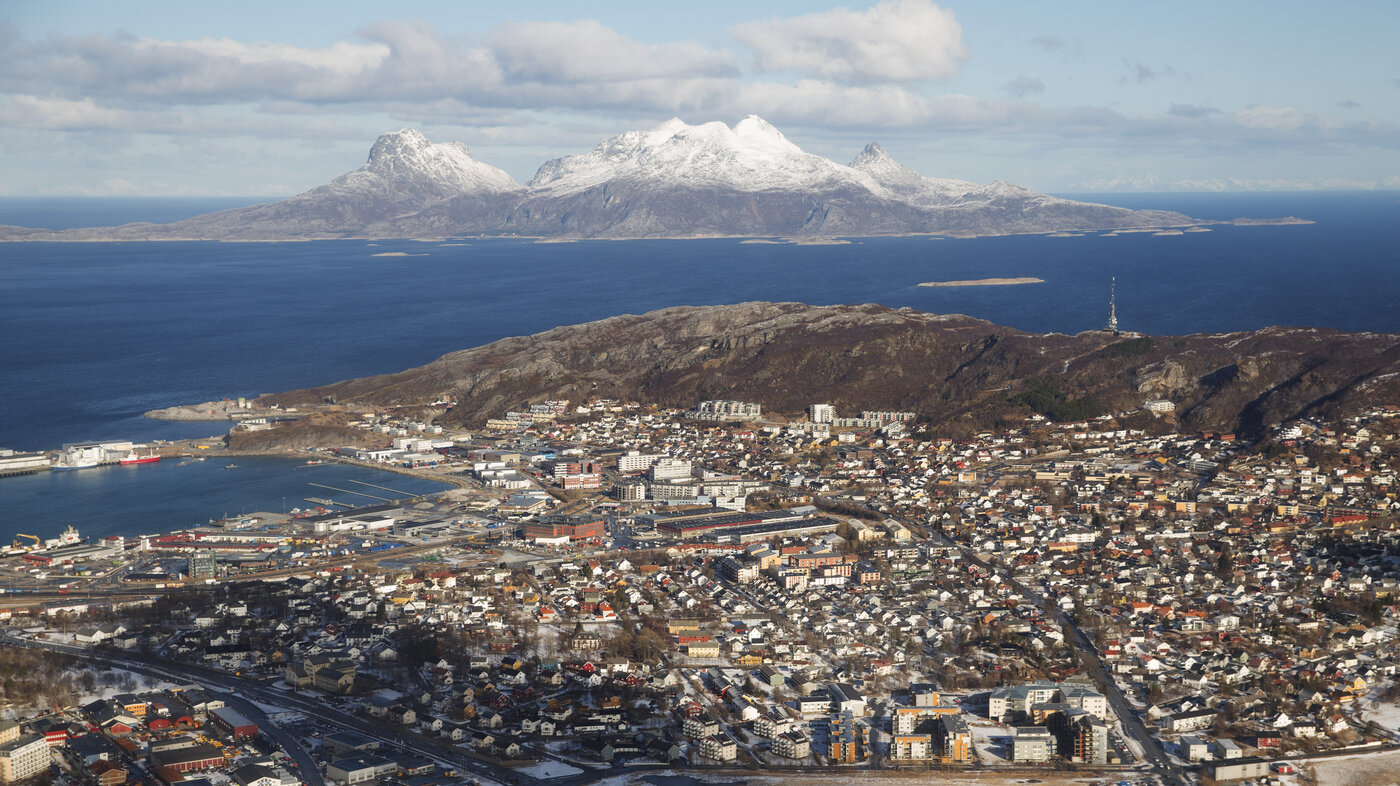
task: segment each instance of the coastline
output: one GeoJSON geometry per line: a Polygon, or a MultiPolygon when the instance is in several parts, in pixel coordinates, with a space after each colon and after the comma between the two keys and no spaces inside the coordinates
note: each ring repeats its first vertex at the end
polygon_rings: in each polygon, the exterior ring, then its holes
{"type": "Polygon", "coordinates": [[[1172,224],[1121,227],[1087,226],[1022,231],[988,232],[938,230],[868,234],[790,236],[775,240],[773,235],[710,233],[655,235],[507,235],[481,234],[407,236],[335,235],[284,235],[255,238],[237,238],[202,236],[147,236],[137,237],[91,236],[106,227],[84,227],[56,231],[25,227],[0,227],[0,243],[44,242],[71,243],[215,242],[222,243],[281,243],[331,241],[398,242],[440,243],[467,240],[518,240],[539,243],[566,243],[591,241],[732,239],[747,242],[804,245],[840,244],[865,238],[916,237],[969,239],[983,237],[1038,236],[1072,237],[1092,233],[1156,232],[1175,229],[1182,231],[1221,225],[1248,226],[1288,226],[1314,224],[1313,220],[1290,216],[1282,217],[1196,220],[1172,224]]]}
{"type": "Polygon", "coordinates": [[[375,497],[391,498],[411,505],[420,500],[469,500],[475,489],[468,479],[441,471],[376,464],[318,452],[267,450],[240,452],[217,448],[202,449],[163,445],[161,462],[131,466],[101,466],[89,469],[0,478],[0,484],[12,507],[12,512],[31,521],[23,530],[48,539],[72,523],[89,539],[115,534],[129,537],[204,525],[207,521],[236,520],[258,511],[280,511],[330,502],[349,507],[381,504],[375,497]]]}

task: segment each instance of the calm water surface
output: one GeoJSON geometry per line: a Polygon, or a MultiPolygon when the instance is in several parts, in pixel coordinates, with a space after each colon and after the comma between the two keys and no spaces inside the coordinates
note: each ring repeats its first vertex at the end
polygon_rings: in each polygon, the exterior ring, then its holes
{"type": "MultiPolygon", "coordinates": [[[[1138,234],[1060,238],[1037,236],[974,239],[878,238],[825,246],[743,244],[735,240],[591,242],[543,244],[517,240],[418,242],[0,244],[0,446],[26,450],[52,449],[74,440],[204,437],[220,425],[146,421],[141,412],[170,405],[290,389],[413,367],[448,352],[558,326],[670,306],[769,300],[823,304],[873,302],[940,313],[963,313],[1027,331],[1075,333],[1105,324],[1109,279],[1116,276],[1120,325],[1151,334],[1235,331],[1280,324],[1400,333],[1400,256],[1393,227],[1400,225],[1400,193],[1245,195],[1096,195],[1089,198],[1135,208],[1156,207],[1211,219],[1296,215],[1315,224],[1277,227],[1215,227],[1212,232],[1166,237],[1138,234]],[[1033,276],[1045,283],[1004,287],[927,288],[919,282],[1033,276]]],[[[52,505],[65,494],[85,499],[83,510],[66,514],[96,522],[120,508],[106,482],[80,481],[82,472],[0,481],[0,533],[66,527],[52,505]]],[[[62,227],[147,219],[168,221],[235,204],[70,200],[0,200],[0,223],[62,227]]],[[[163,489],[181,476],[166,466],[131,469],[139,498],[199,498],[197,520],[257,506],[213,493],[236,478],[214,472],[202,488],[163,489]]],[[[258,498],[265,510],[284,493],[258,498]]]]}

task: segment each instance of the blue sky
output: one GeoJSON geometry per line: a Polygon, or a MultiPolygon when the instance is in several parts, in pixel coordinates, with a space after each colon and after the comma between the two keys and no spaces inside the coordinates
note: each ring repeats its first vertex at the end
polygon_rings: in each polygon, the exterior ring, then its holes
{"type": "Polygon", "coordinates": [[[0,195],[290,195],[359,166],[379,133],[415,127],[435,141],[461,140],[480,158],[524,181],[548,158],[584,151],[606,137],[678,116],[691,124],[761,114],[804,149],[846,163],[870,140],[922,174],[987,182],[1001,178],[1049,192],[1400,188],[1400,59],[1391,40],[1400,23],[1398,3],[1190,2],[1161,6],[1116,2],[930,2],[916,0],[820,5],[809,2],[670,4],[645,3],[273,2],[41,2],[6,0],[0,17],[0,195]]]}

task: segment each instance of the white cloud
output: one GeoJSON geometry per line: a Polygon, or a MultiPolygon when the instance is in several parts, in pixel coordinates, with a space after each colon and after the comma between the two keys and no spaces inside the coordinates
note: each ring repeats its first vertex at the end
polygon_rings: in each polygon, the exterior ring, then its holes
{"type": "Polygon", "coordinates": [[[1162,191],[1162,185],[1156,176],[1151,173],[1136,176],[1120,175],[1076,183],[1069,188],[1075,191],[1102,192],[1143,191],[1162,191]]]}
{"type": "Polygon", "coordinates": [[[347,100],[387,99],[392,100],[430,100],[468,95],[499,88],[505,80],[499,62],[489,50],[446,38],[427,23],[395,20],[378,23],[362,30],[360,35],[389,47],[390,55],[381,66],[357,84],[347,100]]]}
{"type": "Polygon", "coordinates": [[[1264,105],[1255,105],[1235,112],[1232,116],[1233,122],[1246,128],[1276,131],[1296,131],[1309,128],[1318,129],[1336,128],[1340,125],[1337,121],[1317,115],[1300,111],[1291,107],[1276,107],[1264,105]]]}
{"type": "Polygon", "coordinates": [[[139,187],[128,180],[117,178],[105,180],[101,190],[104,194],[119,195],[130,195],[140,193],[141,189],[139,187]]]}
{"type": "Polygon", "coordinates": [[[128,113],[99,106],[91,99],[73,100],[44,98],[30,95],[12,95],[0,103],[0,126],[52,130],[94,130],[120,128],[129,123],[128,113]]]}
{"type": "Polygon", "coordinates": [[[514,79],[551,83],[618,82],[636,80],[639,76],[650,78],[692,78],[704,76],[737,77],[738,70],[730,54],[687,42],[657,45],[644,44],[628,38],[594,20],[578,20],[566,22],[529,22],[505,24],[495,29],[490,36],[492,52],[508,76],[514,79]]]}
{"type": "Polygon", "coordinates": [[[159,41],[122,34],[111,38],[93,35],[65,38],[53,37],[32,43],[9,41],[0,46],[0,91],[50,94],[71,99],[95,98],[102,100],[121,98],[164,104],[229,102],[267,96],[291,97],[302,100],[324,98],[351,91],[358,75],[376,67],[386,56],[384,47],[343,44],[320,50],[277,44],[243,44],[225,39],[203,39],[191,41],[159,41]]]}
{"type": "Polygon", "coordinates": [[[1215,109],[1211,107],[1188,104],[1182,104],[1172,103],[1167,111],[1169,115],[1176,117],[1196,119],[1205,118],[1216,114],[1220,114],[1220,110],[1215,109]]]}
{"type": "Polygon", "coordinates": [[[1294,178],[1228,178],[1184,179],[1171,183],[1171,191],[1303,191],[1326,190],[1372,190],[1393,189],[1400,186],[1400,177],[1393,177],[1377,180],[1367,180],[1332,177],[1294,178]]]}
{"type": "MultiPolygon", "coordinates": [[[[1214,107],[1175,103],[1157,114],[1131,115],[1106,106],[1056,105],[1036,100],[1047,87],[1036,77],[1021,76],[994,87],[994,96],[937,95],[929,82],[954,74],[968,55],[954,14],[924,0],[893,0],[862,10],[841,9],[736,25],[730,44],[638,41],[594,20],[506,23],[473,38],[456,37],[423,22],[385,21],[359,30],[355,38],[316,48],[219,38],[167,41],[124,35],[53,36],[28,40],[0,21],[0,148],[37,149],[31,138],[49,136],[118,161],[117,145],[139,136],[146,148],[236,139],[229,156],[245,155],[246,168],[271,169],[290,182],[313,184],[384,130],[402,126],[424,127],[432,137],[494,146],[493,155],[515,156],[514,174],[573,147],[586,148],[606,136],[678,115],[693,123],[761,114],[809,149],[840,150],[855,138],[906,138],[914,150],[985,150],[987,161],[1021,155],[1043,161],[1089,154],[1181,159],[1222,156],[1400,151],[1400,132],[1388,121],[1328,117],[1284,106],[1214,107]],[[250,140],[300,142],[299,156],[322,155],[311,174],[249,155],[250,140]]],[[[1127,82],[1191,78],[1184,70],[1123,60],[1127,82]]],[[[1044,35],[1028,42],[1042,59],[1083,50],[1083,43],[1044,35]]],[[[1105,187],[1132,187],[1130,178],[1111,185],[1111,171],[1081,169],[1071,177],[1103,176],[1105,187]]]]}
{"type": "Polygon", "coordinates": [[[1377,179],[1358,179],[1334,177],[1288,178],[1257,178],[1235,177],[1185,178],[1163,183],[1155,175],[1149,174],[1139,176],[1119,175],[1074,183],[1068,187],[1069,191],[1099,192],[1168,191],[1174,192],[1303,191],[1336,190],[1389,190],[1400,188],[1400,176],[1377,179]]]}
{"type": "Polygon", "coordinates": [[[509,24],[495,29],[485,45],[450,39],[423,22],[385,21],[360,30],[361,43],[340,42],[320,49],[209,38],[189,41],[161,41],[124,35],[52,38],[30,43],[14,40],[0,42],[0,91],[52,94],[71,100],[96,99],[103,104],[222,105],[258,102],[286,113],[298,102],[310,105],[457,100],[483,108],[624,108],[673,111],[731,95],[740,73],[732,54],[687,42],[652,45],[634,41],[592,20],[579,22],[509,24]]]}
{"type": "Polygon", "coordinates": [[[792,18],[749,22],[730,27],[730,34],[753,51],[758,68],[763,71],[792,71],[843,82],[915,82],[941,79],[953,75],[968,54],[962,40],[962,30],[953,13],[924,0],[888,0],[862,12],[843,8],[792,18]]]}
{"type": "Polygon", "coordinates": [[[211,58],[228,59],[244,65],[285,63],[302,65],[318,71],[348,74],[357,74],[379,66],[390,54],[389,46],[381,43],[357,44],[341,41],[322,49],[311,49],[273,42],[257,42],[249,44],[226,38],[205,38],[181,42],[166,42],[153,39],[137,39],[133,49],[153,51],[175,47],[182,48],[211,58]]]}

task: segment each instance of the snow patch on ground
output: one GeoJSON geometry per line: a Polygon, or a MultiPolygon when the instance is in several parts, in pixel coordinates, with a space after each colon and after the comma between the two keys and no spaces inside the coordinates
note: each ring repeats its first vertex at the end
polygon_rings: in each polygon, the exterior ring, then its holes
{"type": "Polygon", "coordinates": [[[1368,753],[1351,756],[1317,760],[1305,766],[1316,774],[1316,786],[1393,786],[1396,782],[1396,772],[1400,767],[1400,750],[1384,753],[1368,753]]]}
{"type": "Polygon", "coordinates": [[[126,693],[143,693],[153,691],[161,691],[177,687],[175,683],[120,669],[103,667],[90,669],[97,681],[96,690],[82,696],[75,701],[76,706],[80,706],[99,699],[110,699],[117,694],[126,693]]]}
{"type": "Polygon", "coordinates": [[[537,778],[561,778],[581,774],[583,770],[561,762],[551,761],[541,761],[527,767],[512,768],[515,772],[537,778]]]}
{"type": "Polygon", "coordinates": [[[1008,727],[995,724],[974,723],[970,725],[973,745],[981,762],[989,765],[1004,764],[1009,756],[1007,742],[1014,732],[1008,727]]]}
{"type": "Polygon", "coordinates": [[[1400,731],[1400,704],[1374,701],[1367,704],[1366,708],[1360,712],[1363,721],[1372,721],[1390,731],[1400,731]]]}

